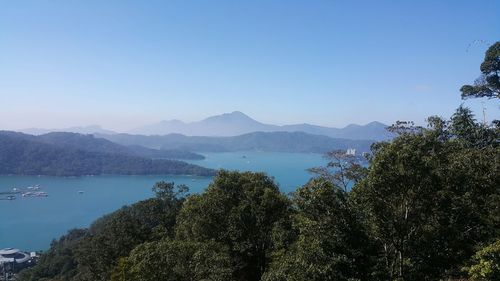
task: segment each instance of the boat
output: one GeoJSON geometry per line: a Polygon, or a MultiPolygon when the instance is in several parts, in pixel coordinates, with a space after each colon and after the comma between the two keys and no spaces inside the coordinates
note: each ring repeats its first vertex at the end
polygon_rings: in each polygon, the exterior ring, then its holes
{"type": "Polygon", "coordinates": [[[28,191],[29,192],[25,192],[21,194],[23,198],[24,197],[46,197],[49,195],[45,192],[41,191],[36,192],[28,191]]]}
{"type": "Polygon", "coordinates": [[[78,194],[83,194],[85,192],[81,190],[80,190],[76,192],[78,192],[78,194]]]}
{"type": "Polygon", "coordinates": [[[28,186],[27,189],[30,190],[39,190],[40,188],[40,186],[39,185],[36,185],[32,186],[28,186]]]}

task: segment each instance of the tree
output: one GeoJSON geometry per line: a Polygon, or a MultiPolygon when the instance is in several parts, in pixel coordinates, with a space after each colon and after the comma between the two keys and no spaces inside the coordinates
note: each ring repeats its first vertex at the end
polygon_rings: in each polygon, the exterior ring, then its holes
{"type": "Polygon", "coordinates": [[[227,247],[212,241],[208,242],[176,241],[163,240],[161,241],[148,242],[138,246],[130,253],[129,257],[121,259],[114,271],[111,280],[114,281],[155,281],[159,280],[170,281],[183,281],[202,280],[221,281],[230,280],[232,272],[230,256],[227,247]]]}
{"type": "Polygon", "coordinates": [[[347,155],[344,151],[338,150],[325,153],[325,158],[329,160],[326,167],[315,167],[308,170],[311,173],[318,177],[329,181],[337,187],[346,192],[357,182],[363,178],[366,174],[366,168],[361,165],[354,155],[347,155]]]}
{"type": "Polygon", "coordinates": [[[481,249],[474,255],[472,265],[469,267],[464,268],[468,273],[471,280],[500,280],[500,239],[491,244],[481,249]]]}
{"type": "Polygon", "coordinates": [[[78,273],[77,266],[77,262],[74,255],[75,250],[81,240],[87,233],[87,231],[83,229],[74,229],[62,236],[57,240],[52,241],[50,249],[42,255],[38,262],[36,267],[23,271],[18,278],[20,280],[32,281],[56,279],[55,280],[67,281],[71,280],[78,273]]]}
{"type": "Polygon", "coordinates": [[[174,183],[170,182],[161,181],[156,183],[155,183],[152,189],[152,190],[155,194],[157,198],[165,202],[167,201],[172,202],[177,202],[178,197],[179,198],[183,198],[189,190],[188,186],[187,186],[183,184],[176,187],[174,183]]]}
{"type": "Polygon", "coordinates": [[[462,93],[462,98],[471,98],[469,97],[478,98],[484,97],[491,98],[500,98],[500,42],[497,42],[490,47],[486,52],[484,60],[481,65],[480,68],[482,74],[474,83],[474,85],[464,85],[460,90],[462,93]]]}
{"type": "Polygon", "coordinates": [[[348,199],[348,194],[324,178],[315,178],[297,190],[292,197],[295,210],[291,232],[296,233],[295,238],[290,244],[273,252],[273,261],[263,277],[264,281],[295,280],[378,280],[371,273],[370,250],[373,249],[355,211],[350,206],[348,199]]]}
{"type": "Polygon", "coordinates": [[[177,219],[176,234],[177,239],[203,243],[209,241],[215,241],[227,246],[230,252],[233,269],[233,279],[246,281],[259,280],[267,267],[274,246],[272,237],[273,229],[277,228],[289,216],[290,208],[290,202],[279,190],[278,186],[265,173],[237,172],[232,172],[221,170],[203,194],[192,195],[187,198],[177,219]]]}
{"type": "Polygon", "coordinates": [[[497,141],[498,137],[496,129],[482,126],[475,123],[469,111],[462,109],[458,110],[450,122],[434,117],[429,118],[429,127],[416,130],[406,130],[391,142],[377,144],[374,149],[367,176],[353,188],[352,197],[361,210],[365,210],[366,223],[373,241],[378,243],[388,280],[425,280],[462,276],[461,265],[467,261],[474,252],[477,244],[487,241],[498,235],[498,200],[500,182],[497,141]],[[494,137],[484,138],[486,134],[494,137]]]}

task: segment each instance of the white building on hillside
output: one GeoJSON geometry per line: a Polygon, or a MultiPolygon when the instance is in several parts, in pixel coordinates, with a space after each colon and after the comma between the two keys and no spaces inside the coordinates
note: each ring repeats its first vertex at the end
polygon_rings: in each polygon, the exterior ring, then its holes
{"type": "Polygon", "coordinates": [[[353,156],[357,155],[356,154],[356,149],[352,148],[348,148],[346,152],[346,155],[353,156]]]}

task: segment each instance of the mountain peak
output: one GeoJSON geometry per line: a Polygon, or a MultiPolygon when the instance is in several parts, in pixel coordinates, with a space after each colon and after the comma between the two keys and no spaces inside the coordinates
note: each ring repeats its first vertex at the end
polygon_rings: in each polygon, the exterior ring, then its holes
{"type": "Polygon", "coordinates": [[[248,118],[252,119],[249,116],[240,111],[232,111],[234,112],[226,113],[219,115],[220,116],[237,117],[244,118],[248,118]]]}
{"type": "Polygon", "coordinates": [[[248,117],[247,115],[240,111],[234,111],[230,113],[225,113],[227,114],[237,116],[244,116],[248,117]]]}
{"type": "Polygon", "coordinates": [[[388,126],[378,121],[373,121],[369,123],[364,126],[379,126],[386,127],[388,126]]]}
{"type": "Polygon", "coordinates": [[[245,121],[258,122],[253,119],[247,115],[240,111],[234,111],[229,113],[225,113],[218,115],[212,116],[205,119],[201,122],[208,121],[245,121]]]}

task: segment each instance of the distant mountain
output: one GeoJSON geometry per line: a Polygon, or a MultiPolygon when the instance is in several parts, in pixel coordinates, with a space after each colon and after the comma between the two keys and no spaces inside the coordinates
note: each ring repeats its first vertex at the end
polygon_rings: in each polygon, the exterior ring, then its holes
{"type": "Polygon", "coordinates": [[[112,134],[116,133],[116,132],[109,130],[103,129],[101,126],[97,125],[92,125],[88,126],[81,126],[73,127],[58,129],[49,129],[31,128],[23,129],[19,131],[22,132],[26,134],[36,135],[40,135],[49,133],[54,132],[67,132],[83,134],[92,134],[96,133],[101,134],[112,134]]]}
{"type": "Polygon", "coordinates": [[[175,160],[153,159],[116,153],[111,153],[97,152],[73,148],[71,146],[51,144],[37,140],[37,136],[32,136],[19,133],[1,131],[0,134],[0,174],[43,175],[66,176],[96,175],[103,174],[125,174],[130,175],[159,174],[213,175],[215,172],[213,170],[175,160]]]}
{"type": "Polygon", "coordinates": [[[336,138],[331,138],[326,136],[309,134],[301,132],[256,132],[232,137],[210,137],[188,136],[177,134],[173,134],[161,136],[157,135],[150,136],[140,135],[120,134],[99,136],[123,145],[138,145],[151,148],[160,149],[178,149],[201,152],[216,152],[247,151],[251,150],[275,152],[298,152],[321,153],[339,149],[344,150],[348,148],[355,148],[360,153],[369,151],[373,140],[355,140],[336,138]]]}
{"type": "Polygon", "coordinates": [[[131,134],[150,135],[164,135],[174,133],[199,136],[234,136],[257,131],[274,131],[279,129],[279,126],[267,125],[254,120],[241,112],[235,110],[235,112],[209,117],[199,122],[185,123],[179,120],[164,121],[154,124],[146,126],[130,131],[131,134]]]}
{"type": "Polygon", "coordinates": [[[181,134],[189,136],[235,136],[255,132],[303,132],[311,134],[322,135],[337,138],[356,139],[360,140],[365,139],[378,140],[386,140],[392,138],[392,135],[385,129],[387,126],[379,122],[372,122],[366,125],[350,125],[344,128],[333,128],[308,124],[300,124],[279,126],[259,122],[253,119],[241,112],[235,110],[235,112],[214,116],[205,119],[197,122],[185,123],[179,120],[164,121],[132,130],[129,134],[150,135],[154,135],[181,134]]]}

